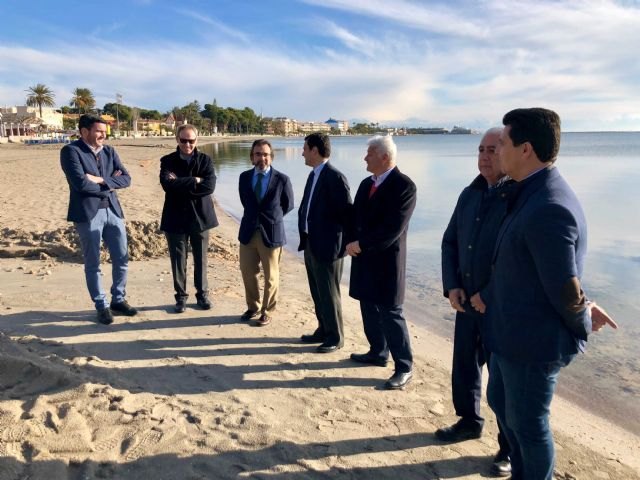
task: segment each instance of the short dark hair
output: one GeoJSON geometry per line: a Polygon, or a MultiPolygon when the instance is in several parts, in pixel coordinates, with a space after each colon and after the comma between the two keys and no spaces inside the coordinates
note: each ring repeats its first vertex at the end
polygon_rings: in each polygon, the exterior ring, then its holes
{"type": "Polygon", "coordinates": [[[318,153],[324,158],[329,158],[331,153],[331,147],[330,138],[327,134],[317,132],[309,134],[305,137],[305,141],[310,149],[313,149],[313,147],[317,147],[318,153]]]}
{"type": "Polygon", "coordinates": [[[503,120],[503,124],[510,127],[509,136],[516,147],[526,142],[530,143],[540,162],[555,162],[559,151],[561,132],[561,123],[560,118],[557,113],[551,110],[543,108],[519,108],[511,111],[504,115],[503,120]]]}
{"type": "Polygon", "coordinates": [[[107,124],[107,122],[100,117],[94,114],[84,114],[79,117],[78,127],[80,131],[83,128],[90,130],[95,123],[107,124]]]}
{"type": "Polygon", "coordinates": [[[254,148],[258,146],[262,146],[265,145],[269,146],[269,147],[271,151],[271,159],[273,160],[275,156],[273,148],[271,144],[268,140],[264,139],[256,139],[252,144],[250,152],[250,158],[252,158],[254,152],[254,148]]]}

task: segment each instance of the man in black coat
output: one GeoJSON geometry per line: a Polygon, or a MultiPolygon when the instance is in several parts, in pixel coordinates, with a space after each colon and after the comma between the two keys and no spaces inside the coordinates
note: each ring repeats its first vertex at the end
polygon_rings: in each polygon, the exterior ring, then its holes
{"type": "Polygon", "coordinates": [[[353,240],[346,247],[347,253],[353,257],[350,282],[350,296],[360,301],[365,334],[370,345],[369,352],[362,354],[352,354],[351,359],[357,362],[380,366],[386,366],[390,353],[395,363],[395,374],[384,384],[387,389],[402,389],[411,380],[413,360],[409,335],[402,310],[405,292],[406,260],[406,240],[409,221],[416,204],[416,186],[410,178],[400,172],[396,165],[397,148],[391,136],[376,136],[369,140],[366,158],[367,170],[373,174],[361,182],[354,201],[353,240]]]}
{"type": "Polygon", "coordinates": [[[305,164],[313,168],[307,181],[302,202],[298,211],[298,227],[300,235],[300,244],[298,250],[304,250],[304,257],[311,295],[313,299],[318,326],[312,335],[302,335],[301,340],[305,343],[320,343],[316,350],[320,353],[330,353],[343,347],[344,339],[340,286],[343,268],[343,257],[345,253],[345,234],[352,205],[347,178],[329,163],[331,148],[329,136],[321,133],[312,133],[305,138],[303,153],[305,164]]]}
{"type": "Polygon", "coordinates": [[[216,177],[212,160],[209,156],[197,150],[197,130],[193,125],[185,124],[178,127],[176,137],[178,144],[176,151],[161,158],[160,182],[165,192],[165,199],[160,227],[165,233],[167,239],[171,262],[176,301],[175,312],[180,313],[185,312],[188,295],[186,289],[186,277],[188,246],[191,245],[194,262],[194,282],[196,290],[197,305],[204,310],[212,308],[208,296],[207,265],[207,254],[210,229],[219,225],[214,209],[212,195],[215,189],[216,177]]]}
{"type": "Polygon", "coordinates": [[[250,155],[253,168],[242,173],[239,178],[239,196],[244,209],[239,231],[240,248],[239,252],[240,268],[244,284],[247,309],[241,316],[241,320],[248,321],[257,316],[256,324],[261,327],[270,324],[276,307],[279,284],[279,264],[283,246],[286,242],[283,216],[294,208],[293,191],[289,177],[271,167],[273,152],[270,142],[264,139],[260,139],[253,142],[250,155]],[[261,264],[265,280],[264,292],[261,300],[258,277],[260,272],[261,264]]]}

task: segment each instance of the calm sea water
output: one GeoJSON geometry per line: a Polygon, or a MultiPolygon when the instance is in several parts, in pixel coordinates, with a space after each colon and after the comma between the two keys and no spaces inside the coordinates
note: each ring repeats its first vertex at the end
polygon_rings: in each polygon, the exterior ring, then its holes
{"type": "MultiPolygon", "coordinates": [[[[588,220],[589,248],[583,283],[588,295],[604,307],[620,324],[617,333],[609,329],[591,337],[586,355],[582,355],[564,372],[560,382],[560,392],[593,411],[608,417],[635,433],[640,435],[640,360],[637,354],[640,336],[640,307],[635,297],[640,290],[640,224],[637,211],[640,206],[640,133],[630,132],[564,133],[557,165],[582,202],[588,220]]],[[[411,222],[408,240],[408,302],[412,303],[415,312],[429,311],[431,305],[448,306],[441,293],[440,242],[460,191],[477,175],[476,157],[480,135],[428,135],[397,137],[399,168],[413,179],[418,188],[418,203],[411,222]]],[[[218,179],[215,196],[224,209],[239,218],[242,213],[237,191],[238,175],[251,166],[249,159],[250,142],[233,142],[201,146],[214,159],[218,179]]],[[[354,195],[361,180],[367,176],[364,160],[367,137],[332,137],[332,163],[347,176],[354,195]]],[[[302,157],[303,138],[271,139],[275,152],[274,166],[291,177],[298,208],[309,170],[302,157]]],[[[443,335],[452,336],[453,314],[435,309],[411,319],[443,335]]],[[[298,243],[296,210],[286,217],[288,248],[295,250],[298,243]]]]}

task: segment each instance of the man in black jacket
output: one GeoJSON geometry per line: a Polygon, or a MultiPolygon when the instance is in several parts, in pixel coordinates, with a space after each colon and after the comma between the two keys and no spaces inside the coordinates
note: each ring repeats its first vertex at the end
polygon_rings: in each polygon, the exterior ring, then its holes
{"type": "Polygon", "coordinates": [[[331,148],[329,136],[325,134],[313,133],[305,138],[303,153],[305,164],[312,168],[304,192],[304,196],[298,212],[298,227],[300,235],[300,244],[298,250],[304,250],[304,257],[311,295],[313,299],[318,326],[311,335],[302,335],[301,340],[305,343],[320,343],[316,350],[320,353],[329,353],[343,347],[344,339],[340,286],[346,242],[345,233],[349,220],[352,205],[348,183],[346,177],[329,163],[331,148]]]}
{"type": "Polygon", "coordinates": [[[352,258],[350,285],[350,296],[360,301],[360,305],[365,333],[370,346],[369,351],[362,354],[351,354],[352,361],[378,366],[386,366],[390,354],[395,362],[395,373],[383,386],[392,390],[403,389],[412,378],[413,358],[409,334],[403,312],[406,278],[406,244],[409,222],[416,204],[416,187],[413,181],[396,167],[397,148],[391,136],[376,136],[369,140],[366,158],[367,170],[373,174],[362,181],[354,199],[353,232],[349,235],[352,240],[346,247],[346,251],[352,258]]]}
{"type": "MultiPolygon", "coordinates": [[[[480,413],[480,405],[482,389],[482,366],[489,359],[483,348],[480,334],[483,315],[475,310],[469,302],[470,298],[488,284],[491,273],[491,263],[496,238],[506,211],[508,190],[513,182],[501,172],[498,160],[498,143],[502,128],[492,128],[484,134],[478,148],[478,169],[480,173],[460,195],[442,241],[442,268],[443,292],[456,312],[452,373],[452,396],[456,414],[461,418],[455,425],[438,429],[434,435],[444,442],[455,442],[481,437],[484,421],[480,413]]],[[[501,431],[497,437],[500,449],[494,460],[491,472],[497,476],[508,476],[511,471],[508,442],[501,431]]]]}
{"type": "Polygon", "coordinates": [[[215,187],[216,179],[212,160],[209,156],[197,150],[197,130],[193,125],[185,124],[178,127],[176,135],[178,146],[175,152],[161,158],[160,182],[165,192],[165,199],[160,228],[166,235],[170,254],[176,301],[175,312],[180,313],[185,312],[188,295],[186,289],[186,278],[188,246],[190,243],[194,260],[194,282],[196,290],[197,305],[204,310],[212,308],[208,296],[207,265],[207,255],[209,236],[208,230],[218,225],[212,198],[215,187]]]}

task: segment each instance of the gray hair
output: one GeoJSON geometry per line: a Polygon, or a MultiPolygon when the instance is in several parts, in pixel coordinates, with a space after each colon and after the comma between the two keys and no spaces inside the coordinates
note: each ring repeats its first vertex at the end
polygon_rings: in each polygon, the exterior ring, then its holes
{"type": "Polygon", "coordinates": [[[498,135],[502,133],[503,129],[503,127],[491,127],[493,128],[489,128],[483,135],[483,137],[487,135],[498,134],[498,135]]]}
{"type": "Polygon", "coordinates": [[[176,138],[178,138],[179,139],[181,132],[188,129],[192,131],[195,135],[197,138],[198,134],[198,130],[194,125],[190,124],[182,124],[177,127],[176,134],[176,138]]]}
{"type": "Polygon", "coordinates": [[[383,154],[388,154],[391,164],[395,166],[397,154],[397,146],[393,140],[392,136],[388,135],[384,136],[377,135],[368,140],[367,145],[374,148],[378,153],[383,154]]]}

